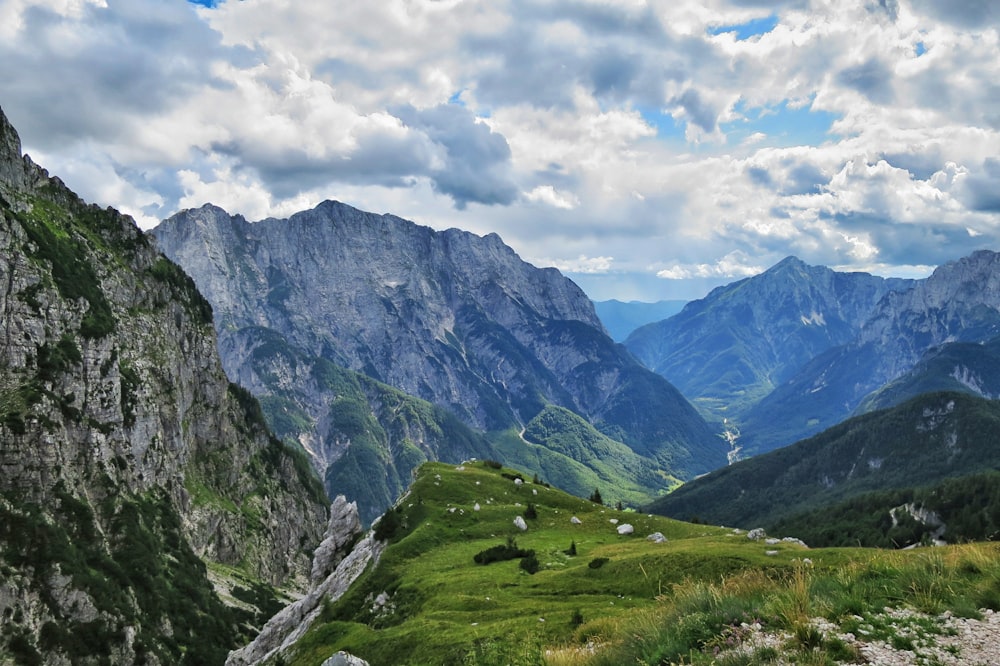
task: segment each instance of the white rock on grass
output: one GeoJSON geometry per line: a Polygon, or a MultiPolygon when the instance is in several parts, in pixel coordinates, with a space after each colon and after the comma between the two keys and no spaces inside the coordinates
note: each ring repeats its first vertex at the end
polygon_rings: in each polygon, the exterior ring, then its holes
{"type": "Polygon", "coordinates": [[[617,531],[619,535],[626,535],[631,534],[635,531],[631,524],[625,523],[617,527],[617,531]]]}
{"type": "Polygon", "coordinates": [[[746,535],[749,540],[757,541],[766,538],[766,531],[762,528],[756,528],[749,531],[746,535]]]}
{"type": "Polygon", "coordinates": [[[478,502],[474,504],[473,510],[478,512],[479,511],[481,510],[481,507],[479,503],[478,502]]]}
{"type": "Polygon", "coordinates": [[[570,523],[577,525],[582,524],[582,522],[578,517],[574,516],[573,515],[570,519],[570,523]]]}
{"type": "Polygon", "coordinates": [[[525,521],[522,516],[518,516],[514,519],[513,523],[519,530],[523,531],[527,531],[527,526],[525,521]]]}
{"type": "Polygon", "coordinates": [[[663,543],[667,541],[667,539],[661,532],[655,532],[647,536],[647,540],[656,543],[663,543]]]}

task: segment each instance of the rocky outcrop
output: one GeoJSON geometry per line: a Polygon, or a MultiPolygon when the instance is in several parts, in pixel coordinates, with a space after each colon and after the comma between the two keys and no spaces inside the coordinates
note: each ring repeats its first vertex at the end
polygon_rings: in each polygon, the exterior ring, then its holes
{"type": "Polygon", "coordinates": [[[374,533],[370,532],[351,548],[360,532],[360,522],[355,504],[349,503],[341,496],[337,498],[331,508],[331,517],[323,544],[317,549],[312,568],[314,573],[325,571],[336,563],[335,568],[315,585],[300,599],[285,608],[269,620],[252,643],[231,653],[226,661],[226,666],[248,666],[265,662],[289,649],[303,636],[320,614],[325,601],[337,601],[368,566],[376,564],[386,543],[375,540],[374,533]]]}
{"type": "Polygon", "coordinates": [[[0,582],[0,612],[11,629],[0,641],[0,661],[4,647],[23,651],[19,658],[57,663],[71,653],[75,664],[108,658],[115,663],[130,663],[140,655],[153,663],[174,661],[184,648],[207,659],[236,635],[235,623],[209,587],[203,565],[194,556],[238,570],[256,584],[302,586],[309,576],[309,551],[318,541],[327,502],[305,463],[269,434],[254,398],[228,381],[219,360],[210,307],[188,277],[153,246],[129,217],[86,204],[20,153],[18,136],[0,112],[0,498],[0,553],[12,573],[0,582]],[[183,617],[173,615],[180,598],[188,598],[183,617]],[[206,614],[212,621],[188,623],[187,615],[206,614]],[[83,654],[76,642],[90,636],[83,654]]]}

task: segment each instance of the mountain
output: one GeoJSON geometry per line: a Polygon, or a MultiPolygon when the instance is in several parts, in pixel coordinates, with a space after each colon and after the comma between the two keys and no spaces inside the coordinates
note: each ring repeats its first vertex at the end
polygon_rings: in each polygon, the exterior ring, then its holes
{"type": "Polygon", "coordinates": [[[797,512],[820,509],[868,492],[921,486],[1000,467],[1000,444],[995,436],[1000,428],[1000,403],[963,393],[935,393],[921,395],[896,407],[855,417],[809,439],[737,463],[690,482],[648,507],[657,514],[750,528],[761,526],[770,527],[797,512]]]}
{"type": "Polygon", "coordinates": [[[319,543],[326,514],[327,497],[304,457],[270,435],[254,398],[227,380],[219,360],[210,307],[181,269],[157,251],[129,217],[87,204],[23,155],[17,133],[0,111],[0,349],[0,614],[0,662],[24,664],[218,663],[278,604],[273,585],[300,591],[308,582],[311,549],[319,543]]]}
{"type": "Polygon", "coordinates": [[[910,287],[912,281],[880,278],[864,273],[839,273],[825,267],[808,265],[791,256],[761,274],[718,288],[702,299],[687,304],[680,313],[664,321],[643,326],[632,333],[624,344],[646,366],[668,379],[707,414],[739,422],[745,412],[791,377],[804,365],[827,350],[846,344],[856,337],[878,303],[887,294],[910,287]]]}
{"type": "Polygon", "coordinates": [[[764,451],[823,430],[841,421],[857,409],[866,396],[913,369],[931,348],[955,342],[979,343],[991,340],[1000,334],[1000,253],[979,251],[972,255],[941,266],[924,280],[913,283],[908,289],[890,292],[879,302],[855,338],[848,343],[817,356],[786,382],[764,398],[747,413],[741,425],[750,450],[764,451]]]}
{"type": "Polygon", "coordinates": [[[865,397],[857,408],[856,413],[863,413],[892,406],[923,393],[939,391],[961,391],[991,399],[1000,398],[1000,337],[982,342],[953,342],[930,348],[912,369],[865,397]]]}
{"type": "MultiPolygon", "coordinates": [[[[386,412],[380,393],[388,386],[447,411],[464,425],[493,435],[510,460],[525,460],[528,449],[516,445],[525,426],[549,405],[568,409],[645,460],[658,481],[644,490],[650,498],[669,487],[675,477],[689,478],[726,462],[723,443],[672,385],[636,362],[629,353],[607,336],[584,292],[554,269],[538,269],[524,262],[494,234],[482,237],[455,229],[438,232],[394,216],[369,214],[329,200],[286,220],[270,219],[253,223],[212,206],[180,212],[153,230],[159,246],[191,275],[213,307],[223,363],[228,373],[260,398],[275,429],[306,448],[333,493],[345,492],[334,483],[360,478],[348,466],[361,456],[371,464],[365,479],[386,476],[395,480],[370,503],[364,486],[354,495],[370,517],[382,513],[422,459],[456,461],[483,454],[482,439],[464,431],[459,444],[451,438],[433,443],[428,433],[445,429],[437,415],[414,430],[386,427],[380,416],[431,412],[427,406],[386,412]],[[338,384],[316,378],[318,373],[349,371],[365,389],[351,402],[338,384]],[[363,455],[354,453],[360,439],[353,434],[378,430],[363,414],[374,414],[387,438],[369,438],[363,455]],[[348,402],[353,425],[337,422],[348,402]]],[[[583,484],[585,478],[555,457],[544,464],[583,484]]],[[[552,457],[542,445],[530,457],[552,457]]]]}
{"type": "Polygon", "coordinates": [[[650,303],[637,301],[624,302],[616,300],[594,301],[594,307],[597,314],[608,333],[617,342],[622,342],[636,329],[647,324],[664,320],[679,312],[687,302],[679,300],[664,300],[650,303]]]}

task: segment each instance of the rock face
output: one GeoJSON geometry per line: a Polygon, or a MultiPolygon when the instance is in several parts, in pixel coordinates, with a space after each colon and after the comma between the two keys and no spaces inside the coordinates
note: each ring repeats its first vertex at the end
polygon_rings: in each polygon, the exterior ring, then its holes
{"type": "Polygon", "coordinates": [[[425,459],[456,462],[469,457],[504,456],[472,430],[517,432],[548,404],[568,408],[651,462],[647,465],[686,478],[725,463],[725,447],[681,395],[665,380],[643,368],[605,334],[590,302],[577,286],[553,269],[540,270],[525,263],[494,234],[482,237],[456,230],[437,232],[390,215],[373,215],[329,200],[286,220],[269,219],[252,224],[211,205],[177,214],[154,230],[159,246],[190,273],[213,306],[221,353],[227,372],[259,397],[279,436],[299,440],[325,475],[328,489],[358,501],[363,521],[380,514],[408,484],[410,471],[425,459]],[[434,404],[433,418],[413,418],[432,409],[422,402],[403,407],[399,391],[434,404]]]}
{"type": "Polygon", "coordinates": [[[322,611],[324,601],[337,601],[368,566],[376,564],[386,543],[375,540],[374,532],[370,532],[354,546],[361,530],[357,507],[340,496],[336,499],[331,508],[331,517],[323,544],[316,552],[312,569],[314,574],[325,571],[330,572],[320,578],[302,598],[286,607],[270,619],[252,643],[230,653],[225,666],[248,666],[271,660],[294,645],[306,632],[322,611]]]}
{"type": "Polygon", "coordinates": [[[19,138],[0,112],[0,316],[0,565],[0,609],[6,629],[0,639],[0,661],[62,663],[177,662],[186,650],[190,659],[216,659],[237,638],[236,619],[211,589],[202,560],[223,564],[258,584],[304,585],[309,573],[308,551],[318,542],[327,502],[306,465],[269,434],[254,398],[227,380],[218,357],[210,307],[182,271],[157,251],[130,218],[86,204],[20,153],[19,138]]]}
{"type": "MultiPolygon", "coordinates": [[[[879,302],[858,334],[848,342],[815,358],[754,408],[745,420],[744,435],[751,439],[756,450],[767,450],[820,431],[841,421],[857,409],[868,395],[914,369],[925,355],[931,359],[939,345],[958,343],[984,343],[1000,336],[1000,253],[980,251],[965,258],[940,266],[929,278],[915,283],[908,289],[889,293],[879,302]]],[[[971,385],[982,379],[976,373],[962,370],[983,364],[987,369],[992,348],[984,345],[978,350],[969,346],[963,349],[964,361],[949,369],[971,385]]],[[[870,405],[888,406],[913,395],[913,389],[889,392],[898,396],[895,401],[872,399],[870,405]]]]}

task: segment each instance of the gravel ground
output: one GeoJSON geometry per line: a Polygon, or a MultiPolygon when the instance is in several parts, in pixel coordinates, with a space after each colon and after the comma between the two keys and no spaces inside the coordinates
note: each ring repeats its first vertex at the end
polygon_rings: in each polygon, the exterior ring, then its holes
{"type": "MultiPolygon", "coordinates": [[[[863,629],[857,634],[844,632],[840,627],[824,619],[814,619],[811,623],[828,638],[836,636],[856,649],[861,656],[859,660],[841,663],[854,666],[1000,666],[1000,614],[990,610],[982,610],[982,620],[959,618],[947,614],[934,618],[906,610],[887,609],[880,619],[897,628],[895,634],[910,638],[915,645],[913,650],[897,649],[886,641],[867,638],[863,629]],[[935,633],[919,630],[917,620],[937,626],[935,633]]],[[[758,625],[750,626],[744,625],[747,635],[738,649],[749,652],[761,647],[771,647],[781,652],[782,646],[792,640],[790,634],[776,634],[763,631],[758,625]]],[[[778,665],[787,666],[788,662],[781,660],[778,665]]]]}

